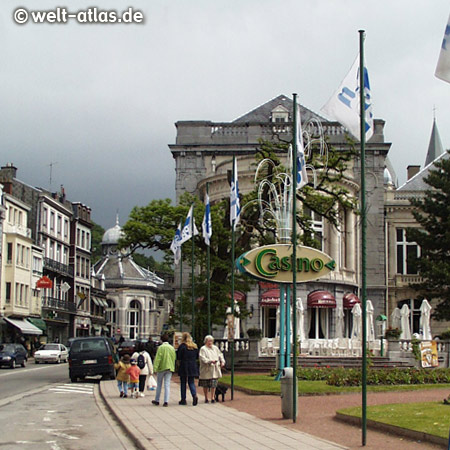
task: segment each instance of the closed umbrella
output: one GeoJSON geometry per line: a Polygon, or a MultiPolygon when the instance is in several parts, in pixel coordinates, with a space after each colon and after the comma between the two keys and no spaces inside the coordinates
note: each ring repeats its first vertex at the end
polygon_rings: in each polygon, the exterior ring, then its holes
{"type": "Polygon", "coordinates": [[[404,304],[400,311],[401,315],[401,332],[400,339],[404,339],[409,340],[411,339],[410,318],[410,311],[409,307],[405,304],[404,304]]]}
{"type": "Polygon", "coordinates": [[[375,340],[374,320],[374,308],[371,300],[367,300],[366,305],[366,323],[367,337],[367,341],[371,342],[375,340]]]}
{"type": "Polygon", "coordinates": [[[351,312],[353,316],[353,323],[352,327],[351,338],[359,339],[361,338],[362,322],[362,311],[361,307],[359,303],[358,303],[353,306],[351,312]]]}
{"type": "Polygon", "coordinates": [[[276,336],[280,336],[280,306],[278,306],[276,312],[276,336]]]}
{"type": "Polygon", "coordinates": [[[420,320],[420,327],[422,330],[422,339],[425,340],[430,340],[432,339],[430,323],[430,319],[431,311],[432,307],[426,299],[424,299],[421,305],[420,309],[421,313],[420,320]]]}
{"type": "Polygon", "coordinates": [[[401,327],[401,313],[399,308],[397,306],[392,313],[391,316],[391,327],[400,329],[401,327]]]}
{"type": "Polygon", "coordinates": [[[344,314],[343,307],[341,306],[336,309],[336,338],[343,338],[344,328],[344,314]]]}

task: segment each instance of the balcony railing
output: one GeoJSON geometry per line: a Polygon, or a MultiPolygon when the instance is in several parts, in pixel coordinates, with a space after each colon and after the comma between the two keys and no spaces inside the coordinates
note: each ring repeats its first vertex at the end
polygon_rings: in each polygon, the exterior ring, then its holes
{"type": "Polygon", "coordinates": [[[50,270],[57,272],[63,275],[67,275],[68,276],[73,277],[74,274],[73,267],[61,263],[52,259],[44,257],[44,268],[50,270]]]}
{"type": "Polygon", "coordinates": [[[44,297],[42,300],[42,306],[43,308],[54,309],[68,312],[75,313],[76,311],[76,304],[72,302],[67,301],[51,297],[44,297]]]}

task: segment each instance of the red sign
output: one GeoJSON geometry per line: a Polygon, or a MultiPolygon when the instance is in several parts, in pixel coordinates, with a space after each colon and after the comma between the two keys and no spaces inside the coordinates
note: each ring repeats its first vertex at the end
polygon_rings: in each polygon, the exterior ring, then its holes
{"type": "Polygon", "coordinates": [[[50,289],[53,287],[53,283],[52,282],[47,276],[43,276],[43,277],[39,279],[36,283],[36,287],[39,288],[46,288],[50,289]]]}

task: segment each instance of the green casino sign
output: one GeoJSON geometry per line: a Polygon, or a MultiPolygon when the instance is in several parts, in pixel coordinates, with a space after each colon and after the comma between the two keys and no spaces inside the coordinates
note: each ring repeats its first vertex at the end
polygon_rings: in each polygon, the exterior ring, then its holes
{"type": "MultiPolygon", "coordinates": [[[[279,283],[292,283],[293,277],[293,265],[292,245],[288,244],[274,244],[253,249],[240,256],[236,261],[236,266],[241,272],[259,280],[268,281],[279,283]]],[[[296,254],[297,282],[305,282],[314,280],[322,277],[334,270],[336,265],[334,260],[326,254],[314,248],[302,246],[297,246],[297,252],[296,254]]]]}

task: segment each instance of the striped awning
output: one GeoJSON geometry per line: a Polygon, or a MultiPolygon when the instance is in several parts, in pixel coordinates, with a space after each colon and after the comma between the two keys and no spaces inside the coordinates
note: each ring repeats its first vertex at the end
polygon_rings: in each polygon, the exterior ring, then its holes
{"type": "Polygon", "coordinates": [[[355,294],[351,293],[346,293],[343,298],[343,308],[348,309],[352,309],[357,303],[361,304],[361,302],[360,300],[355,294]]]}
{"type": "Polygon", "coordinates": [[[307,304],[308,308],[336,308],[336,301],[334,296],[328,291],[322,290],[318,290],[309,293],[307,299],[307,304]]]}
{"type": "Polygon", "coordinates": [[[261,306],[278,306],[280,303],[280,289],[278,289],[274,288],[267,291],[262,294],[261,297],[260,302],[261,306]]]}

